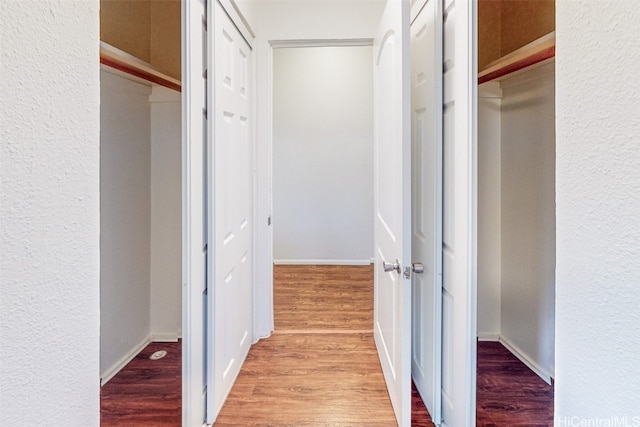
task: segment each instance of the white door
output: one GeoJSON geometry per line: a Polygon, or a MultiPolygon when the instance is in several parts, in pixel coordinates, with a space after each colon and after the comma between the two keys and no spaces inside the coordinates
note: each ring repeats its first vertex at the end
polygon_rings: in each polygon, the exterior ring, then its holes
{"type": "Polygon", "coordinates": [[[374,288],[374,336],[387,386],[399,426],[409,426],[411,417],[411,288],[410,269],[411,263],[410,180],[411,176],[409,75],[409,1],[388,0],[374,42],[374,151],[375,155],[374,200],[375,269],[374,288]],[[383,263],[389,268],[396,268],[386,272],[383,263]]]}
{"type": "Polygon", "coordinates": [[[444,0],[444,40],[443,143],[443,235],[442,358],[442,425],[452,427],[467,427],[475,425],[476,359],[476,224],[476,138],[475,115],[477,76],[475,41],[476,35],[476,2],[456,0],[444,0]]]}
{"type": "Polygon", "coordinates": [[[252,146],[252,112],[250,80],[249,75],[251,68],[251,48],[218,1],[212,3],[213,16],[210,20],[209,35],[213,49],[210,65],[212,91],[209,96],[210,112],[209,129],[212,145],[208,153],[209,162],[212,166],[209,176],[211,181],[210,206],[209,251],[208,274],[211,279],[209,294],[208,355],[210,363],[208,367],[207,423],[213,423],[233,385],[248,352],[251,342],[252,312],[252,146]]]}
{"type": "Polygon", "coordinates": [[[206,125],[206,77],[207,59],[204,44],[206,37],[206,0],[182,1],[182,49],[184,56],[182,95],[182,187],[183,194],[182,227],[182,278],[183,282],[182,303],[182,426],[187,427],[201,427],[205,419],[206,379],[205,358],[206,292],[206,259],[207,255],[206,216],[204,209],[206,205],[206,166],[204,162],[207,142],[206,125]]]}
{"type": "Polygon", "coordinates": [[[435,424],[439,424],[441,419],[442,293],[442,0],[423,0],[412,4],[411,43],[412,175],[412,245],[413,261],[423,264],[423,273],[413,274],[412,374],[413,380],[435,424]]]}

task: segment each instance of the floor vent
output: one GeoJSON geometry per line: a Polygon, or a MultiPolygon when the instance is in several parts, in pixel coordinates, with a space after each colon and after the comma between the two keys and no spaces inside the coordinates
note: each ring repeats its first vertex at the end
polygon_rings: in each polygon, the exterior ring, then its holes
{"type": "Polygon", "coordinates": [[[157,360],[162,358],[166,356],[167,354],[167,352],[163,350],[161,350],[153,353],[149,358],[152,360],[157,360]]]}

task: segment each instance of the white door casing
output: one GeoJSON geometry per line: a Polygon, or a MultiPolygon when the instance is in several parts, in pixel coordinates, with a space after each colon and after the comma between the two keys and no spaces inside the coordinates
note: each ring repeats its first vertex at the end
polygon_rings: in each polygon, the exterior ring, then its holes
{"type": "Polygon", "coordinates": [[[476,2],[456,0],[445,0],[443,16],[444,37],[443,64],[444,81],[443,102],[443,237],[442,356],[442,425],[450,427],[473,427],[475,423],[476,362],[476,198],[476,105],[477,75],[475,42],[476,36],[476,2]]]}
{"type": "Polygon", "coordinates": [[[213,48],[208,68],[212,71],[209,96],[210,117],[208,130],[212,143],[208,152],[210,168],[209,175],[209,211],[210,216],[208,274],[211,279],[208,308],[208,366],[207,423],[213,423],[232,387],[249,350],[252,338],[252,309],[253,255],[252,248],[253,218],[252,127],[251,48],[220,3],[215,1],[212,6],[213,15],[209,22],[210,44],[213,48]]]}
{"type": "Polygon", "coordinates": [[[411,194],[410,112],[409,91],[409,2],[402,0],[388,0],[374,40],[374,225],[375,258],[374,279],[374,336],[386,383],[399,426],[409,426],[411,417],[411,280],[404,270],[411,267],[411,214],[410,210],[411,194]],[[397,271],[384,272],[382,262],[395,263],[399,263],[397,271]]]}
{"type": "Polygon", "coordinates": [[[201,427],[205,419],[206,377],[205,336],[206,313],[204,309],[206,302],[206,215],[204,209],[206,205],[206,193],[205,188],[206,168],[203,162],[207,142],[206,127],[206,69],[207,65],[204,42],[206,38],[206,0],[182,1],[182,50],[183,54],[182,69],[183,82],[182,89],[182,304],[182,427],[201,427]]]}
{"type": "Polygon", "coordinates": [[[442,0],[427,0],[412,4],[411,43],[412,176],[412,249],[413,261],[423,263],[425,273],[413,275],[412,356],[412,378],[435,424],[439,424],[441,419],[442,293],[442,0]]]}

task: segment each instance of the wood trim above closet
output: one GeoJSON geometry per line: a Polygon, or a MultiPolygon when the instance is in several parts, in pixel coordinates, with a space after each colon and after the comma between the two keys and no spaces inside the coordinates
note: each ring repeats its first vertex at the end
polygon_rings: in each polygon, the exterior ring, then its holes
{"type": "Polygon", "coordinates": [[[555,57],[555,31],[546,35],[513,52],[502,57],[486,66],[483,70],[478,73],[478,84],[498,79],[504,76],[551,58],[555,57]]]}
{"type": "Polygon", "coordinates": [[[100,63],[107,66],[149,82],[166,87],[181,92],[181,83],[180,81],[161,72],[156,67],[102,41],[100,43],[100,63]]]}

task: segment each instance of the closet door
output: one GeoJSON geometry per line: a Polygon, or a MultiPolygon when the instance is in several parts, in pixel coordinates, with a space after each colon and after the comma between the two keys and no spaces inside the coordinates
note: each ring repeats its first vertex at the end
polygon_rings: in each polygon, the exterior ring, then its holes
{"type": "Polygon", "coordinates": [[[205,419],[206,381],[205,357],[206,293],[207,289],[206,270],[207,246],[206,211],[206,179],[207,167],[203,161],[206,157],[206,147],[208,142],[206,128],[206,73],[207,63],[206,48],[204,42],[207,38],[207,25],[206,0],[182,1],[182,50],[185,54],[183,73],[182,100],[182,186],[183,193],[182,214],[182,278],[183,282],[182,305],[182,425],[186,427],[201,427],[205,419]]]}
{"type": "Polygon", "coordinates": [[[444,8],[443,55],[444,84],[443,97],[443,245],[442,336],[442,425],[452,427],[470,427],[475,425],[476,359],[477,316],[476,311],[476,170],[476,101],[477,79],[475,42],[476,38],[476,2],[457,0],[445,0],[444,8]]]}
{"type": "Polygon", "coordinates": [[[442,68],[442,0],[423,0],[412,4],[411,45],[412,175],[412,248],[413,260],[422,264],[422,272],[415,268],[412,283],[412,378],[435,424],[439,424],[441,420],[442,320],[442,68]]]}
{"type": "Polygon", "coordinates": [[[211,279],[211,286],[208,292],[208,367],[207,422],[213,423],[233,385],[251,345],[253,273],[252,268],[252,207],[253,193],[251,165],[252,161],[252,105],[249,73],[251,69],[252,49],[220,3],[214,1],[210,29],[213,49],[211,67],[210,115],[209,132],[212,144],[209,153],[209,189],[210,213],[208,275],[211,279]]]}

